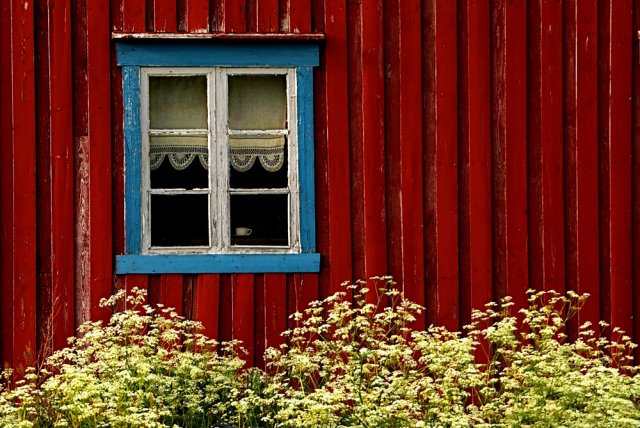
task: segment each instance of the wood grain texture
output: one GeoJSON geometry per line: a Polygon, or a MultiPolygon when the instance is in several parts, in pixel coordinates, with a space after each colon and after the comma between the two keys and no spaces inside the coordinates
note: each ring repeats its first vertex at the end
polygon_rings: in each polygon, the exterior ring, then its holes
{"type": "Polygon", "coordinates": [[[83,242],[81,250],[88,258],[88,293],[90,301],[90,315],[92,319],[106,319],[110,312],[99,306],[100,299],[110,296],[112,292],[113,265],[112,246],[112,215],[111,206],[112,202],[111,181],[111,134],[110,51],[109,4],[108,0],[90,0],[86,5],[87,66],[86,71],[88,78],[87,89],[88,173],[87,177],[88,199],[84,200],[88,215],[88,231],[87,240],[83,242]]]}
{"type": "MultiPolygon", "coordinates": [[[[633,247],[632,251],[633,263],[633,283],[632,281],[634,318],[633,341],[639,344],[640,336],[640,316],[636,315],[638,310],[640,310],[640,67],[635,66],[635,64],[640,64],[640,49],[633,49],[632,64],[633,64],[632,83],[632,172],[632,196],[633,202],[632,211],[633,247]]],[[[636,0],[633,5],[633,24],[634,28],[640,28],[640,2],[636,0]]],[[[640,349],[636,348],[635,353],[635,362],[640,361],[640,349]]]]}
{"type": "MultiPolygon", "coordinates": [[[[407,297],[421,305],[425,305],[424,227],[423,204],[419,197],[423,190],[423,148],[420,136],[422,129],[422,103],[421,54],[421,12],[419,2],[400,1],[398,5],[399,43],[397,48],[399,52],[399,133],[394,143],[400,145],[400,211],[402,260],[401,265],[403,280],[401,285],[407,297]]],[[[415,328],[425,327],[425,318],[418,318],[415,328]]]]}
{"type": "Polygon", "coordinates": [[[193,296],[193,310],[192,319],[201,322],[204,328],[203,333],[209,337],[217,340],[219,336],[218,329],[218,319],[220,311],[220,275],[212,274],[198,275],[193,296]]]}
{"type": "Polygon", "coordinates": [[[311,13],[312,6],[310,1],[281,0],[281,9],[287,3],[288,19],[285,18],[289,25],[288,31],[294,33],[306,33],[310,31],[311,27],[312,14],[311,13]]]}
{"type": "Polygon", "coordinates": [[[71,36],[70,1],[51,1],[38,4],[36,16],[39,38],[38,43],[39,63],[35,65],[43,71],[38,76],[38,149],[37,170],[40,189],[38,193],[38,266],[38,299],[40,303],[38,337],[38,348],[42,357],[67,345],[67,338],[75,333],[74,314],[74,260],[73,245],[74,241],[73,206],[73,161],[72,146],[68,144],[72,139],[72,93],[71,76],[68,72],[71,67],[71,36]]]}
{"type": "Polygon", "coordinates": [[[564,148],[566,255],[567,288],[581,294],[589,293],[590,297],[578,315],[575,323],[580,325],[587,321],[595,323],[600,319],[599,266],[598,249],[599,245],[598,224],[598,177],[595,173],[598,169],[598,69],[597,61],[598,47],[598,17],[597,2],[590,0],[575,0],[564,3],[565,52],[566,58],[563,63],[564,93],[564,148]]]}
{"type": "Polygon", "coordinates": [[[455,330],[459,328],[458,247],[458,200],[457,139],[458,135],[457,90],[457,9],[455,3],[444,0],[431,3],[425,10],[427,50],[424,54],[426,73],[424,94],[426,106],[424,120],[425,173],[426,181],[423,196],[425,210],[426,226],[424,237],[426,245],[427,309],[428,321],[455,330]]]}
{"type": "Polygon", "coordinates": [[[385,164],[379,160],[384,158],[385,148],[384,103],[384,90],[383,5],[381,0],[362,2],[361,23],[361,59],[362,63],[361,82],[358,86],[362,87],[361,99],[362,147],[358,156],[362,159],[363,191],[363,222],[362,226],[364,253],[364,279],[387,274],[386,206],[385,171],[385,164]]]}
{"type": "Polygon", "coordinates": [[[177,28],[177,17],[178,13],[177,8],[177,2],[174,0],[153,0],[153,13],[152,30],[155,32],[176,32],[177,28]]]}
{"type": "Polygon", "coordinates": [[[600,268],[601,318],[627,332],[631,332],[633,314],[632,281],[631,152],[631,54],[632,26],[631,1],[604,1],[599,4],[599,88],[599,192],[600,216],[599,220],[600,242],[600,268]]]}
{"type": "Polygon", "coordinates": [[[337,291],[341,282],[351,279],[351,267],[352,263],[351,250],[350,196],[349,156],[347,87],[346,6],[341,0],[325,0],[324,5],[324,28],[326,37],[324,73],[325,77],[325,92],[319,95],[325,98],[325,116],[327,155],[327,185],[329,190],[327,204],[329,241],[328,260],[330,268],[329,292],[337,291]]]}
{"type": "Polygon", "coordinates": [[[192,33],[206,33],[209,29],[210,4],[209,0],[184,0],[182,4],[183,8],[182,18],[180,22],[180,30],[192,33]]]}
{"type": "Polygon", "coordinates": [[[231,276],[231,329],[232,339],[242,341],[242,346],[246,351],[246,355],[240,355],[251,367],[254,363],[255,350],[254,339],[255,335],[254,312],[254,274],[239,274],[231,276]]]}
{"type": "Polygon", "coordinates": [[[530,287],[539,290],[556,290],[562,293],[565,289],[564,255],[563,165],[562,160],[563,132],[562,99],[563,95],[562,66],[562,3],[551,1],[537,0],[528,3],[528,28],[532,29],[528,44],[528,77],[527,81],[528,99],[528,150],[527,154],[528,172],[529,234],[530,232],[529,251],[530,265],[538,267],[529,271],[530,287]]]}
{"type": "Polygon", "coordinates": [[[262,353],[256,353],[256,359],[261,360],[260,356],[264,351],[270,347],[276,347],[285,342],[284,337],[280,334],[285,331],[287,326],[287,274],[265,274],[263,280],[262,294],[263,298],[263,321],[260,325],[263,330],[263,341],[261,346],[256,346],[256,350],[261,349],[262,353]]]}
{"type": "Polygon", "coordinates": [[[34,2],[11,1],[1,3],[2,25],[0,45],[2,50],[2,105],[2,143],[0,147],[0,176],[3,188],[0,194],[0,222],[2,257],[0,264],[0,291],[2,298],[0,305],[0,362],[5,362],[20,370],[35,362],[36,342],[36,252],[36,151],[34,49],[34,2]]]}
{"type": "Polygon", "coordinates": [[[480,308],[492,299],[492,226],[491,179],[492,175],[491,152],[491,118],[490,63],[485,60],[490,56],[490,38],[487,30],[490,26],[490,9],[487,3],[468,0],[461,3],[459,31],[460,36],[459,67],[460,84],[459,125],[459,197],[460,311],[460,320],[463,325],[469,324],[472,308],[480,308]]]}
{"type": "Polygon", "coordinates": [[[493,155],[493,189],[494,219],[493,223],[494,243],[494,297],[512,296],[516,305],[521,306],[526,303],[526,291],[528,287],[527,216],[526,137],[526,71],[526,4],[522,2],[501,1],[496,2],[493,10],[492,23],[494,27],[492,46],[492,68],[493,136],[494,140],[493,155]]]}
{"type": "Polygon", "coordinates": [[[145,0],[117,0],[120,7],[118,8],[121,12],[122,20],[122,30],[128,32],[143,32],[146,28],[146,4],[145,0]]]}

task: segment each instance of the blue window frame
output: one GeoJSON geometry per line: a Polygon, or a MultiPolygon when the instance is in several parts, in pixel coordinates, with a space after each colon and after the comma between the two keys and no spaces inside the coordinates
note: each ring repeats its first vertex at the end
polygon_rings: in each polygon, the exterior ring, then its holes
{"type": "MultiPolygon", "coordinates": [[[[117,274],[138,273],[248,273],[271,272],[318,272],[320,265],[320,257],[315,247],[314,147],[313,140],[313,67],[318,65],[319,57],[318,46],[310,43],[233,42],[181,40],[163,41],[123,41],[116,42],[118,65],[122,67],[123,79],[125,167],[125,217],[126,243],[125,254],[116,256],[116,270],[117,274]],[[292,159],[298,164],[287,166],[296,170],[295,185],[289,190],[295,194],[295,206],[289,201],[288,209],[295,209],[294,234],[297,242],[281,248],[237,247],[226,245],[211,245],[202,251],[190,251],[176,246],[156,252],[150,247],[147,228],[150,221],[145,216],[151,207],[144,190],[149,168],[149,143],[145,136],[149,105],[143,90],[148,74],[165,67],[173,69],[200,68],[211,74],[211,70],[244,69],[250,75],[253,68],[287,70],[290,77],[289,84],[295,85],[294,100],[295,124],[290,130],[295,131],[296,155],[292,159]]],[[[211,206],[223,203],[214,199],[211,206]]]]}

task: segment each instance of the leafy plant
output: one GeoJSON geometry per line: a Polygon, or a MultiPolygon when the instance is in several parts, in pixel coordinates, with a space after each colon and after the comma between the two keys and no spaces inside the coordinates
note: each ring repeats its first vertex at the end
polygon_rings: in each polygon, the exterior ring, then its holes
{"type": "MultiPolygon", "coordinates": [[[[100,426],[129,427],[162,427],[166,426],[201,427],[229,421],[235,416],[233,403],[241,397],[242,381],[237,375],[244,363],[238,356],[238,344],[234,342],[221,345],[197,332],[202,328],[198,323],[181,318],[172,309],[159,306],[155,308],[143,304],[145,297],[143,292],[135,290],[133,295],[126,298],[127,308],[123,311],[114,313],[106,327],[99,322],[86,323],[80,328],[79,337],[69,339],[69,347],[55,353],[38,373],[33,370],[13,388],[5,389],[0,395],[0,426],[7,427],[96,427],[100,426]]],[[[101,303],[106,307],[112,307],[125,298],[122,291],[101,303]]]]}
{"type": "MultiPolygon", "coordinates": [[[[607,340],[586,323],[580,328],[577,340],[570,341],[565,332],[567,320],[580,310],[587,296],[529,291],[529,307],[516,312],[509,298],[487,305],[483,311],[475,311],[465,334],[432,326],[421,332],[412,327],[424,308],[406,299],[389,277],[383,277],[353,284],[345,283],[345,290],[327,298],[292,316],[297,327],[286,332],[286,345],[265,352],[266,370],[244,369],[238,343],[219,344],[199,334],[199,324],[176,315],[171,309],[146,306],[141,292],[127,298],[126,310],[114,313],[108,325],[86,323],[67,349],[55,353],[40,372],[30,371],[25,380],[9,388],[11,374],[5,374],[5,389],[0,392],[0,427],[99,427],[202,427],[225,423],[241,427],[466,427],[640,427],[640,382],[629,353],[635,347],[621,331],[611,331],[616,341],[607,340]]],[[[120,292],[103,303],[112,308],[125,296],[120,292]]]]}

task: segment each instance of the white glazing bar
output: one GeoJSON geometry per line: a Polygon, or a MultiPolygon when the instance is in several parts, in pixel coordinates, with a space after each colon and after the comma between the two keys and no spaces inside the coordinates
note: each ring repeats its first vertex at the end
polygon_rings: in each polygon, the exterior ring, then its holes
{"type": "Polygon", "coordinates": [[[207,136],[209,131],[206,129],[149,129],[149,136],[207,136]]]}
{"type": "Polygon", "coordinates": [[[234,136],[289,136],[289,129],[260,130],[234,130],[228,129],[228,135],[233,137],[234,136]]]}
{"type": "Polygon", "coordinates": [[[249,188],[251,189],[245,188],[230,188],[229,193],[233,195],[238,194],[248,195],[271,194],[288,194],[290,191],[286,188],[249,188]]]}
{"type": "Polygon", "coordinates": [[[190,194],[194,195],[201,194],[208,194],[210,189],[189,189],[173,188],[171,189],[150,189],[148,194],[155,195],[186,195],[190,194]]]}

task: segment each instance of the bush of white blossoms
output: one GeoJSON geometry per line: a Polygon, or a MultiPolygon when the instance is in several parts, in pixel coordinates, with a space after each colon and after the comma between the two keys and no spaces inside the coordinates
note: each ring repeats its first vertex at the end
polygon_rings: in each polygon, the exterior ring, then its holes
{"type": "Polygon", "coordinates": [[[125,298],[122,291],[102,303],[111,308],[126,300],[126,309],[114,312],[107,326],[87,322],[67,348],[55,353],[38,370],[30,369],[22,380],[14,383],[12,374],[6,370],[0,397],[0,427],[209,427],[213,426],[268,427],[640,427],[640,381],[630,355],[634,345],[619,330],[610,332],[616,341],[604,339],[590,325],[581,325],[576,341],[566,338],[566,323],[581,307],[587,296],[530,291],[528,308],[514,313],[510,298],[487,305],[484,311],[476,311],[464,334],[433,326],[422,332],[411,327],[423,308],[405,299],[390,278],[385,277],[352,284],[344,284],[346,289],[293,315],[296,327],[286,333],[286,345],[265,351],[265,370],[244,369],[239,342],[219,344],[198,333],[202,326],[177,315],[172,309],[143,304],[145,297],[141,291],[125,298]]]}

